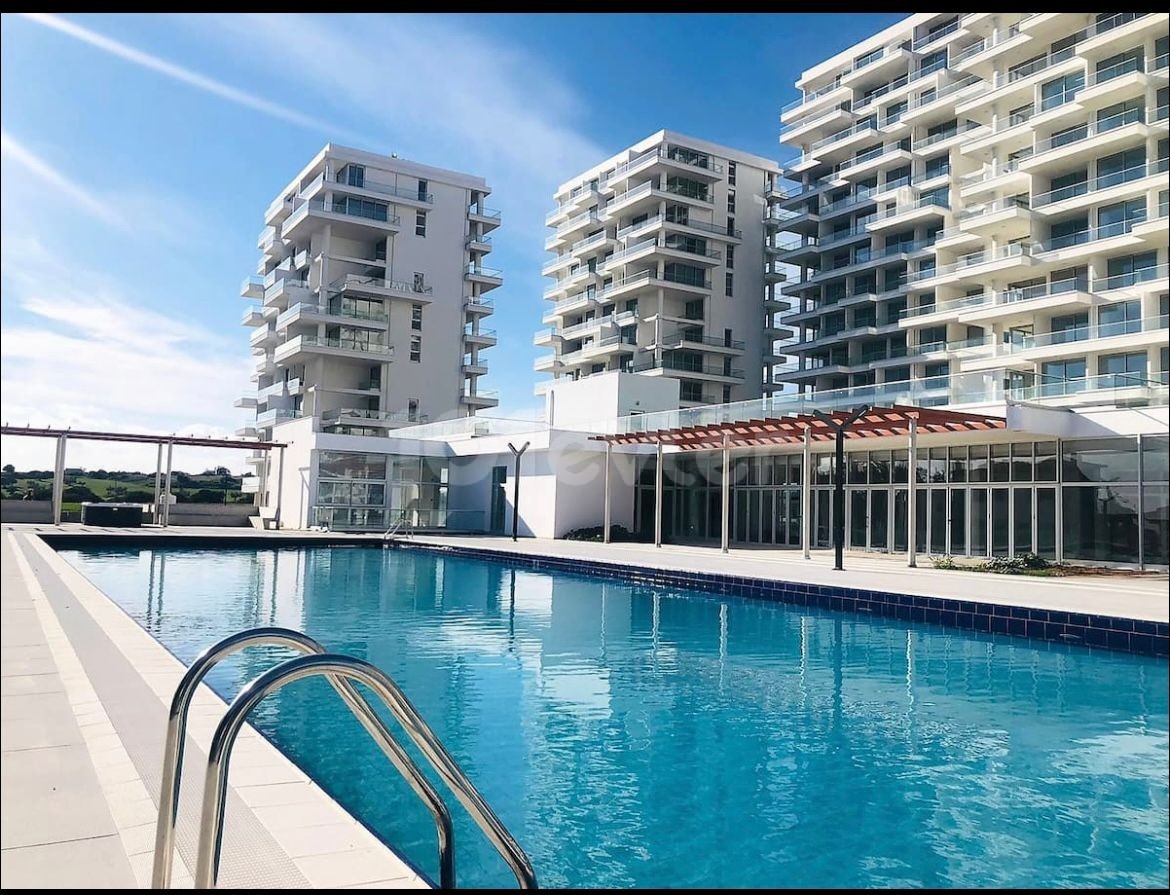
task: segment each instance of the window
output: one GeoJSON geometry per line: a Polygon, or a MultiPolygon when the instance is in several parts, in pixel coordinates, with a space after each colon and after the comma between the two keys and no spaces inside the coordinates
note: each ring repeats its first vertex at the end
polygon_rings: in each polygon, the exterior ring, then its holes
{"type": "Polygon", "coordinates": [[[1059,344],[1082,340],[1089,338],[1088,313],[1086,312],[1055,316],[1051,320],[1051,344],[1059,344]]]}
{"type": "Polygon", "coordinates": [[[1145,102],[1141,99],[1134,99],[1101,109],[1097,114],[1097,127],[1099,132],[1103,132],[1137,122],[1142,118],[1145,102]]]}
{"type": "Polygon", "coordinates": [[[736,195],[734,190],[728,190],[727,197],[727,210],[728,214],[734,214],[736,211],[736,195]]]}
{"type": "Polygon", "coordinates": [[[422,340],[421,336],[411,336],[410,343],[409,360],[412,362],[421,362],[421,350],[422,340]]]}
{"type": "Polygon", "coordinates": [[[1009,126],[1013,126],[1021,124],[1032,118],[1033,108],[1032,104],[1028,104],[1009,111],[1009,126]]]}
{"type": "Polygon", "coordinates": [[[1144,197],[1104,206],[1098,209],[1098,237],[1102,238],[1128,233],[1134,225],[1145,220],[1146,214],[1146,201],[1144,197]]]}
{"type": "Polygon", "coordinates": [[[927,74],[941,69],[947,67],[948,56],[947,51],[945,48],[923,56],[920,61],[919,70],[919,75],[923,76],[927,74]]]}
{"type": "Polygon", "coordinates": [[[1086,359],[1082,357],[1042,363],[1040,391],[1043,396],[1057,396],[1076,393],[1083,390],[1085,386],[1086,368],[1086,359]]]}
{"type": "Polygon", "coordinates": [[[722,403],[726,404],[731,402],[731,387],[726,385],[722,386],[722,403]]]}
{"type": "Polygon", "coordinates": [[[725,273],[725,296],[729,297],[733,296],[733,273],[729,271],[725,273]]]}
{"type": "Polygon", "coordinates": [[[1145,176],[1145,152],[1144,147],[1138,147],[1097,159],[1097,171],[1096,188],[1101,189],[1145,176]]]}
{"type": "Polygon", "coordinates": [[[728,185],[735,185],[736,183],[737,165],[735,161],[729,161],[727,170],[728,176],[728,185]]]}
{"type": "Polygon", "coordinates": [[[364,166],[351,164],[345,166],[344,176],[338,178],[339,181],[355,187],[364,187],[364,175],[365,171],[364,166]]]}
{"type": "Polygon", "coordinates": [[[423,306],[419,304],[413,304],[411,311],[411,329],[415,331],[421,331],[422,329],[423,306]]]}
{"type": "Polygon", "coordinates": [[[888,125],[898,122],[908,107],[908,102],[904,100],[892,104],[886,108],[886,114],[884,124],[888,125]]]}
{"type": "Polygon", "coordinates": [[[422,237],[426,237],[426,212],[421,210],[416,211],[415,232],[416,236],[422,237]]]}
{"type": "Polygon", "coordinates": [[[729,215],[727,225],[727,234],[732,236],[736,236],[735,219],[729,215]]]}
{"type": "Polygon", "coordinates": [[[420,178],[418,181],[417,196],[419,201],[429,201],[430,199],[428,191],[429,187],[428,180],[420,178]]]}
{"type": "Polygon", "coordinates": [[[419,399],[415,398],[408,399],[407,414],[408,420],[412,422],[418,421],[419,399]]]}
{"type": "Polygon", "coordinates": [[[413,275],[412,287],[414,292],[418,293],[422,293],[426,291],[425,280],[425,275],[420,272],[414,272],[413,275]]]}
{"type": "Polygon", "coordinates": [[[688,380],[680,380],[680,399],[684,401],[693,402],[699,402],[703,401],[702,383],[688,380]]]}
{"type": "Polygon", "coordinates": [[[925,161],[924,174],[924,179],[929,179],[949,173],[950,169],[950,158],[949,153],[925,161]]]}
{"type": "Polygon", "coordinates": [[[1148,377],[1147,355],[1145,351],[1099,356],[1098,361],[1098,373],[1101,378],[1101,387],[1120,387],[1144,385],[1148,377]]]}
{"type": "Polygon", "coordinates": [[[1041,101],[1039,111],[1045,111],[1065,104],[1073,99],[1077,91],[1084,87],[1084,75],[1082,71],[1046,82],[1041,86],[1041,101]]]}
{"type": "Polygon", "coordinates": [[[1049,202],[1056,202],[1084,194],[1087,190],[1088,169],[1081,169],[1052,178],[1050,183],[1049,202]]]}
{"type": "Polygon", "coordinates": [[[1110,289],[1133,285],[1135,283],[1155,278],[1157,271],[1157,253],[1152,251],[1143,253],[1108,259],[1107,264],[1107,280],[1103,288],[1110,289]]]}
{"type": "Polygon", "coordinates": [[[1123,301],[1101,306],[1098,311],[1098,337],[1104,338],[1112,336],[1141,332],[1141,300],[1136,300],[1123,301]]]}
{"type": "Polygon", "coordinates": [[[729,270],[734,268],[734,257],[735,259],[734,251],[735,247],[732,245],[728,245],[726,251],[726,266],[729,270]]]}

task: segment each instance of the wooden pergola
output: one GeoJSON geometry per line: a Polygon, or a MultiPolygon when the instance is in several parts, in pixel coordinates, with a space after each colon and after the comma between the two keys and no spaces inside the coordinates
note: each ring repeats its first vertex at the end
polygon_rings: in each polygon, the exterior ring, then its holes
{"type": "Polygon", "coordinates": [[[69,440],[99,441],[127,443],[154,444],[158,446],[155,478],[154,523],[164,527],[169,526],[173,451],[176,445],[181,446],[257,450],[268,452],[279,450],[278,481],[275,516],[279,528],[281,491],[285,443],[276,442],[196,436],[160,435],[145,433],[134,433],[11,426],[6,424],[0,427],[0,435],[49,438],[56,439],[56,454],[52,500],[54,526],[61,523],[66,449],[69,440]],[[165,450],[165,477],[163,471],[164,446],[165,450]]]}
{"type": "MultiPolygon", "coordinates": [[[[934,408],[893,405],[888,407],[875,407],[806,413],[718,423],[707,423],[641,432],[595,435],[591,439],[606,443],[604,540],[609,541],[610,519],[610,462],[613,445],[654,445],[658,451],[655,472],[655,547],[661,547],[662,528],[663,448],[670,447],[680,451],[721,450],[723,455],[721,549],[726,553],[729,548],[730,494],[730,452],[736,448],[789,444],[803,444],[801,495],[802,508],[808,507],[811,495],[811,446],[813,442],[839,441],[838,430],[843,440],[901,436],[907,436],[911,463],[916,455],[918,433],[965,433],[1006,428],[1006,418],[934,408]]],[[[810,556],[810,514],[804,509],[801,518],[801,542],[805,558],[810,556]]],[[[913,527],[915,515],[915,485],[912,473],[909,477],[907,525],[913,527]]],[[[908,533],[908,565],[916,565],[913,531],[908,533]]],[[[838,459],[834,477],[839,491],[843,494],[843,463],[838,459]]]]}

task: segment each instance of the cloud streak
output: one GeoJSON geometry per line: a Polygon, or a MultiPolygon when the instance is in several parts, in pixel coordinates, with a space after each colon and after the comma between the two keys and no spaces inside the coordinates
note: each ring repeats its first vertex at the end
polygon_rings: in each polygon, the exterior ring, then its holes
{"type": "Polygon", "coordinates": [[[108,203],[104,201],[97,195],[69,178],[13,138],[6,132],[0,130],[0,155],[6,157],[70,199],[79,209],[107,223],[126,228],[126,221],[119,216],[108,203]]]}
{"type": "Polygon", "coordinates": [[[337,133],[340,129],[329,123],[268,100],[98,33],[56,15],[44,13],[21,13],[26,19],[66,35],[121,59],[223,99],[299,126],[326,133],[337,133]]]}

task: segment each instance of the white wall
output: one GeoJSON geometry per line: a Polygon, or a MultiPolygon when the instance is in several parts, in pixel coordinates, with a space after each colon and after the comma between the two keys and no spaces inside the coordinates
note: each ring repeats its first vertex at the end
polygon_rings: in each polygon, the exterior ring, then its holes
{"type": "Polygon", "coordinates": [[[553,427],[569,428],[611,420],[634,413],[676,410],[679,405],[679,380],[668,377],[656,377],[615,371],[595,375],[576,381],[558,380],[547,388],[545,420],[553,427]]]}

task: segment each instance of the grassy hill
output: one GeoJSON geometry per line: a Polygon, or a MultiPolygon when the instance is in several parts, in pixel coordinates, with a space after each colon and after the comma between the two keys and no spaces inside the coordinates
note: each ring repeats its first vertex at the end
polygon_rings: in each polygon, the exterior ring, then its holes
{"type": "MultiPolygon", "coordinates": [[[[154,474],[128,471],[89,470],[66,469],[64,499],[65,504],[79,504],[83,501],[152,502],[154,493],[154,474]]],[[[172,492],[179,503],[217,503],[250,502],[253,495],[241,493],[241,478],[230,474],[225,468],[195,474],[175,471],[172,476],[172,492]]],[[[51,499],[53,472],[49,470],[18,471],[7,466],[0,477],[0,499],[19,500],[31,491],[32,499],[51,499]]]]}

